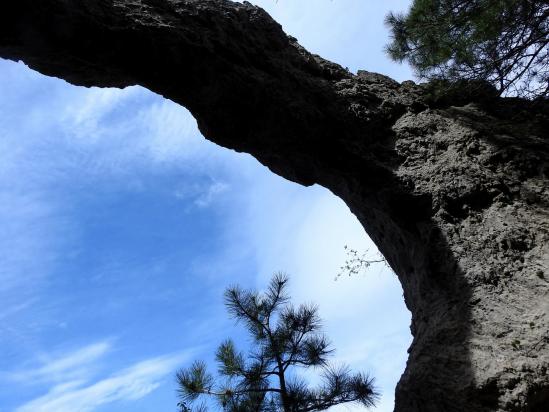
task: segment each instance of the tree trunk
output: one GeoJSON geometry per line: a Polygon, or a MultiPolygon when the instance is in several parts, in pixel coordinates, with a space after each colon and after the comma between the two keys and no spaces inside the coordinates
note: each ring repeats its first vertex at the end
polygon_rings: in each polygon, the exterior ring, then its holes
{"type": "Polygon", "coordinates": [[[396,411],[543,411],[549,403],[549,266],[548,105],[533,107],[526,101],[493,98],[477,89],[475,97],[462,92],[431,99],[428,88],[408,82],[400,84],[384,76],[363,71],[355,75],[306,51],[259,7],[220,0],[13,0],[0,5],[0,56],[25,63],[44,74],[60,77],[76,85],[123,87],[137,83],[190,109],[205,137],[221,145],[250,153],[278,175],[305,185],[321,184],[342,198],[354,212],[399,277],[412,318],[413,341],[407,366],[396,391],[396,411]]]}

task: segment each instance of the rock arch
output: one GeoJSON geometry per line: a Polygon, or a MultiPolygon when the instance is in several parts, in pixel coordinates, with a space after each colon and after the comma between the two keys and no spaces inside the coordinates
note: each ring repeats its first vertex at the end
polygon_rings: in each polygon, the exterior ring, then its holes
{"type": "Polygon", "coordinates": [[[429,88],[406,82],[400,84],[380,74],[359,71],[358,76],[305,50],[259,7],[222,0],[10,0],[0,5],[0,57],[23,61],[33,69],[78,85],[122,87],[138,83],[190,109],[205,137],[221,145],[252,154],[275,173],[305,185],[320,183],[345,200],[383,253],[403,284],[406,304],[411,311],[413,340],[407,367],[396,390],[396,411],[541,411],[549,402],[549,261],[548,110],[545,102],[534,106],[525,101],[494,98],[488,91],[469,94],[464,90],[435,99],[429,95],[429,88]]]}

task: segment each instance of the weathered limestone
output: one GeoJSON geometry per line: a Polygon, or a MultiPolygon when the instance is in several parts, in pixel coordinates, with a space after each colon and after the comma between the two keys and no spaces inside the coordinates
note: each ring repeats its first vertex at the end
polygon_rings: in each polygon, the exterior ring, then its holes
{"type": "Polygon", "coordinates": [[[304,50],[294,39],[285,35],[278,24],[258,7],[219,0],[5,0],[0,7],[0,57],[22,61],[44,74],[60,77],[76,85],[120,87],[139,84],[187,107],[194,114],[205,137],[223,146],[250,153],[276,173],[305,185],[320,183],[345,200],[390,263],[402,282],[406,303],[412,314],[413,342],[407,367],[397,389],[396,411],[545,411],[549,402],[549,116],[547,105],[492,97],[486,92],[448,94],[442,99],[431,98],[426,87],[407,82],[400,84],[380,74],[360,72],[357,76],[304,50]]]}

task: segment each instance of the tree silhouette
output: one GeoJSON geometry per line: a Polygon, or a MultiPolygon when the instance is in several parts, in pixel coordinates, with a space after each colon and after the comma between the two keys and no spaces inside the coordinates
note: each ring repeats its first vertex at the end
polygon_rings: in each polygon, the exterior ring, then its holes
{"type": "Polygon", "coordinates": [[[277,273],[271,280],[265,293],[244,290],[239,287],[229,288],[225,293],[225,303],[230,315],[245,325],[252,338],[253,348],[246,358],[243,353],[238,351],[230,339],[223,342],[218,348],[216,354],[219,376],[218,383],[208,371],[204,362],[196,361],[190,367],[181,370],[176,374],[181,402],[178,404],[182,411],[207,411],[206,403],[195,404],[205,396],[215,397],[224,411],[293,412],[319,411],[343,403],[357,403],[367,407],[372,407],[379,396],[373,386],[373,379],[363,373],[353,374],[347,366],[333,367],[326,360],[333,351],[325,335],[321,333],[321,323],[314,305],[293,306],[287,293],[288,276],[277,273]],[[316,367],[321,371],[322,385],[312,389],[306,381],[296,375],[295,368],[304,368],[316,367]]]}

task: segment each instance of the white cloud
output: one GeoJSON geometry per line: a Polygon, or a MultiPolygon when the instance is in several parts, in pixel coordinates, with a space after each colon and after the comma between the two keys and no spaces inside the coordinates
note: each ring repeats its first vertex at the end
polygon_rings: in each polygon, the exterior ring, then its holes
{"type": "Polygon", "coordinates": [[[43,353],[39,355],[41,366],[17,372],[10,374],[10,378],[21,383],[30,383],[34,384],[46,382],[60,382],[74,380],[82,380],[88,378],[95,363],[112,349],[112,345],[110,341],[102,341],[84,347],[71,352],[65,355],[57,356],[51,356],[43,353]]]}
{"type": "Polygon", "coordinates": [[[160,100],[139,113],[139,117],[144,129],[144,139],[137,144],[143,152],[155,163],[171,164],[184,161],[200,164],[200,158],[219,150],[217,146],[207,143],[197,130],[196,121],[186,109],[169,100],[160,100]]]}
{"type": "Polygon", "coordinates": [[[214,182],[208,186],[206,190],[203,192],[195,199],[194,204],[199,207],[202,208],[208,207],[219,195],[228,190],[229,186],[228,184],[221,182],[214,182]]]}
{"type": "Polygon", "coordinates": [[[143,93],[143,89],[136,86],[123,89],[103,88],[92,87],[88,89],[76,91],[77,99],[71,98],[70,92],[68,95],[69,99],[66,100],[64,111],[56,114],[58,121],[62,123],[68,139],[78,139],[80,144],[92,145],[96,143],[106,134],[111,134],[110,128],[111,122],[105,121],[105,118],[110,115],[113,111],[126,102],[143,93]]]}
{"type": "Polygon", "coordinates": [[[184,171],[190,175],[195,175],[216,169],[222,169],[226,162],[242,155],[230,150],[221,149],[201,136],[197,129],[196,121],[189,111],[172,101],[163,98],[141,87],[134,86],[122,90],[93,88],[73,90],[65,96],[66,103],[61,114],[54,114],[60,118],[59,124],[62,130],[56,145],[67,152],[61,162],[65,175],[69,169],[86,176],[130,179],[144,170],[148,172],[184,171]]]}
{"type": "Polygon", "coordinates": [[[189,358],[186,352],[153,358],[137,363],[130,367],[101,380],[87,384],[80,380],[65,382],[54,387],[45,395],[30,401],[17,408],[15,412],[90,412],[103,405],[119,401],[133,401],[143,398],[160,386],[166,375],[170,375],[177,366],[189,358]]]}
{"type": "Polygon", "coordinates": [[[35,301],[34,299],[30,299],[21,303],[15,304],[6,308],[2,308],[4,309],[0,312],[0,321],[3,321],[20,312],[26,309],[32,305],[35,301]]]}
{"type": "MultiPolygon", "coordinates": [[[[6,109],[0,115],[0,269],[0,298],[7,313],[18,314],[26,309],[16,310],[22,300],[38,299],[44,291],[43,286],[66,257],[67,250],[78,244],[81,226],[77,214],[78,190],[117,185],[125,186],[131,190],[147,190],[141,180],[141,176],[177,170],[183,181],[191,181],[206,170],[213,162],[222,168],[223,160],[234,156],[233,152],[220,150],[213,144],[206,144],[196,129],[196,121],[185,109],[140,87],[131,87],[123,90],[92,88],[60,87],[64,82],[32,73],[36,81],[20,84],[21,93],[32,96],[41,94],[45,82],[51,95],[48,104],[28,98],[10,113],[10,102],[5,102],[6,109]],[[23,112],[28,112],[24,122],[13,121],[23,112]],[[20,111],[24,102],[26,110],[20,111]]],[[[199,207],[205,207],[227,189],[226,183],[215,179],[208,187],[203,187],[191,200],[199,207]]],[[[2,68],[24,76],[31,72],[28,68],[16,63],[3,63],[2,68]]]]}
{"type": "Polygon", "coordinates": [[[219,197],[230,189],[230,184],[226,182],[210,179],[210,181],[203,183],[199,181],[195,181],[185,182],[177,187],[177,188],[174,192],[174,196],[186,203],[190,203],[199,208],[204,208],[208,207],[219,198],[219,197]]]}

